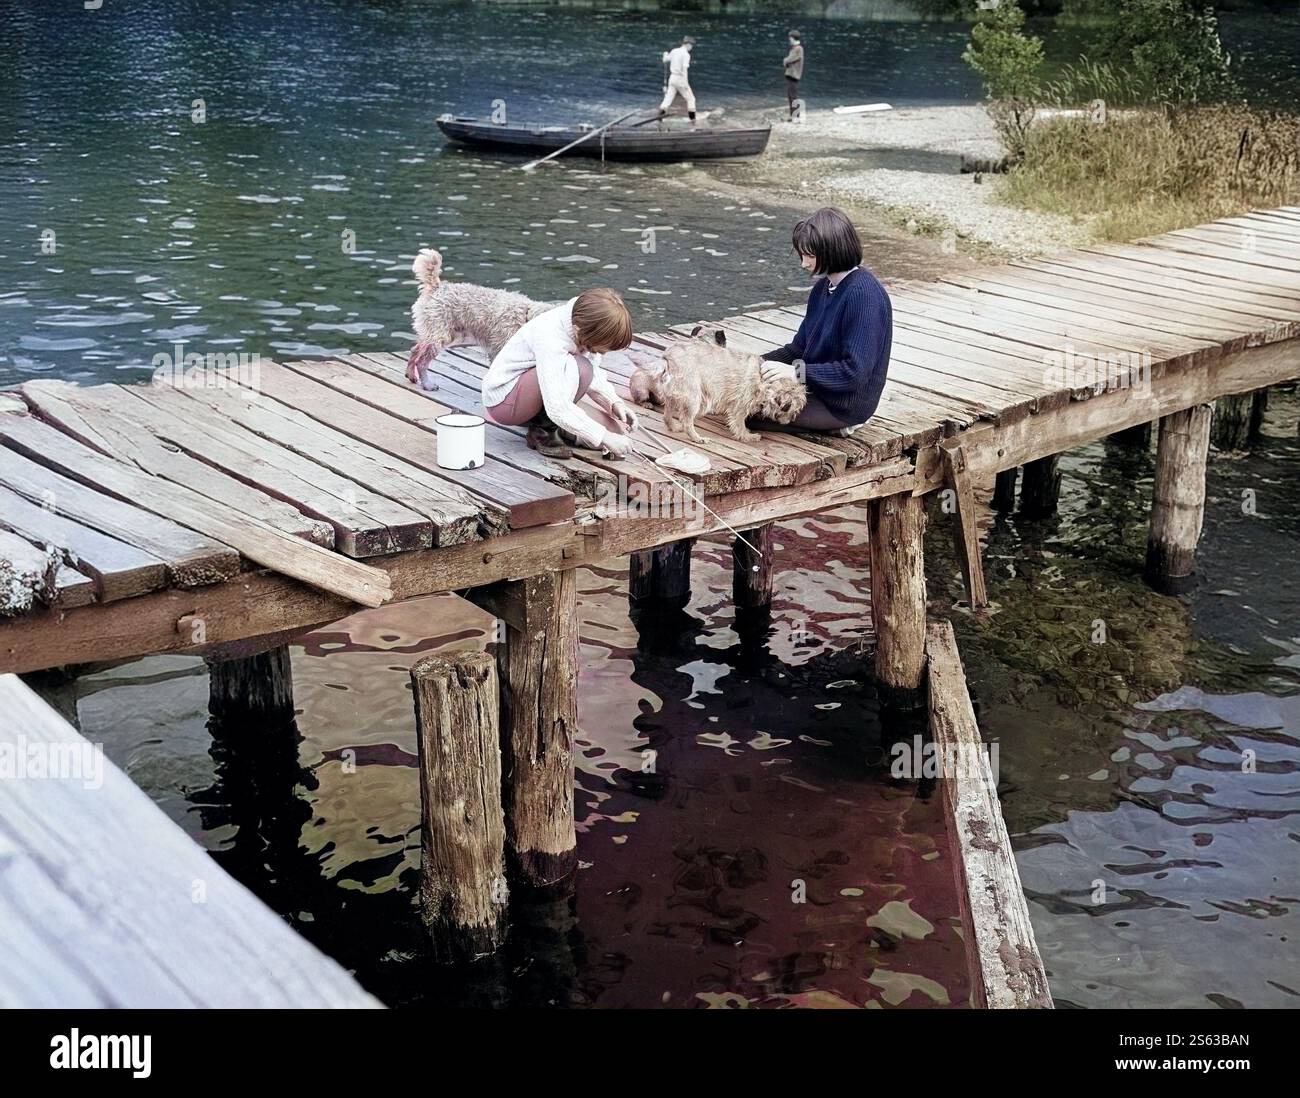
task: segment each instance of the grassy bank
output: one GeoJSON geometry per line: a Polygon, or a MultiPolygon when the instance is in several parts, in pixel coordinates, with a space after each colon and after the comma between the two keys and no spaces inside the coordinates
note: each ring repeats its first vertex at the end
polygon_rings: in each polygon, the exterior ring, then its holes
{"type": "Polygon", "coordinates": [[[1003,181],[1002,199],[1021,208],[1089,219],[1094,233],[1104,240],[1127,240],[1227,216],[1250,207],[1300,202],[1300,118],[1241,107],[1205,107],[1172,113],[1145,111],[1113,115],[1103,126],[1080,119],[1058,119],[1032,125],[1023,157],[1003,181]]]}

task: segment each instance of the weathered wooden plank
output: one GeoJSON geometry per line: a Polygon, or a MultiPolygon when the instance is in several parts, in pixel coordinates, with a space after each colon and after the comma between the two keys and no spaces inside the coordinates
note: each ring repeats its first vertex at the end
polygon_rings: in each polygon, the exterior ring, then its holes
{"type": "Polygon", "coordinates": [[[419,467],[436,479],[453,483],[505,512],[511,529],[573,518],[576,509],[573,493],[541,479],[525,475],[488,456],[483,468],[447,471],[436,464],[436,433],[410,424],[349,398],[344,394],[275,363],[264,363],[258,375],[258,392],[332,428],[419,467]]]}
{"type": "Polygon", "coordinates": [[[1076,351],[1096,355],[1120,353],[1148,353],[1153,359],[1167,362],[1176,360],[1182,368],[1193,366],[1207,355],[1219,351],[1218,344],[1186,337],[1172,336],[1135,326],[1072,314],[1059,307],[1041,307],[1025,300],[1000,299],[955,287],[946,287],[942,290],[928,289],[912,292],[898,308],[902,311],[939,309],[949,322],[1005,335],[1010,338],[1050,350],[1072,348],[1076,351]]]}
{"type": "Polygon", "coordinates": [[[1162,276],[1169,271],[1191,274],[1196,280],[1212,284],[1223,282],[1234,283],[1260,297],[1278,300],[1282,305],[1295,304],[1297,288],[1294,284],[1285,283],[1263,276],[1258,268],[1253,268],[1246,264],[1214,259],[1210,257],[1189,255],[1175,250],[1156,247],[1123,246],[1112,245],[1103,247],[1089,247],[1079,250],[1086,255],[1094,254],[1123,264],[1134,264],[1162,276]]]}
{"type": "Polygon", "coordinates": [[[940,780],[952,843],[954,869],[963,901],[963,920],[971,973],[975,1004],[994,1009],[1049,1008],[1053,1005],[997,794],[996,782],[975,719],[951,623],[930,623],[926,632],[931,732],[944,770],[940,780]]]}
{"type": "Polygon", "coordinates": [[[1300,322],[1281,320],[1274,314],[1263,308],[1227,299],[1208,288],[1127,278],[1115,271],[1104,272],[1072,266],[1050,260],[1027,260],[1013,262],[1014,269],[1028,272],[1044,287],[1056,284],[1069,285],[1074,294],[1095,294],[1099,299],[1176,318],[1186,317],[1212,320],[1226,328],[1250,332],[1247,343],[1270,342],[1300,334],[1300,322]]]}
{"type": "Polygon", "coordinates": [[[1213,261],[1216,269],[1222,264],[1224,273],[1232,273],[1241,268],[1240,276],[1263,283],[1300,291],[1300,275],[1288,261],[1230,244],[1220,244],[1201,239],[1192,239],[1181,233],[1172,233],[1139,241],[1136,246],[1157,249],[1162,252],[1174,252],[1193,257],[1198,261],[1213,261]]]}
{"type": "MultiPolygon", "coordinates": [[[[1225,394],[1246,392],[1300,377],[1300,355],[1293,340],[1252,348],[1208,361],[1203,369],[1156,377],[1148,387],[1109,391],[1088,400],[1073,402],[1048,416],[1037,416],[1000,428],[988,425],[969,431],[961,439],[973,480],[984,483],[1000,471],[1055,454],[1198,404],[1210,402],[1225,394]]],[[[921,451],[917,457],[917,491],[928,492],[944,486],[942,459],[936,449],[921,451]]]]}
{"type": "Polygon", "coordinates": [[[338,594],[364,606],[381,606],[391,595],[387,574],[342,556],[313,543],[285,533],[231,507],[117,461],[107,459],[48,425],[28,417],[5,417],[0,422],[0,436],[6,445],[41,463],[119,499],[137,501],[141,507],[230,546],[255,563],[279,571],[299,581],[338,594]]]}
{"type": "MultiPolygon", "coordinates": [[[[842,476],[808,485],[758,490],[719,497],[706,509],[653,517],[618,516],[600,522],[555,524],[511,532],[491,541],[402,554],[374,561],[391,575],[396,599],[405,599],[605,561],[638,549],[725,530],[728,526],[743,529],[773,520],[844,506],[881,495],[913,490],[914,471],[910,460],[898,459],[886,465],[848,471],[842,476]]],[[[37,611],[0,629],[0,672],[33,670],[66,664],[122,659],[151,652],[186,651],[201,647],[191,638],[191,622],[203,621],[207,646],[315,626],[344,618],[356,610],[349,602],[276,575],[257,572],[210,591],[165,592],[55,615],[37,611]]]]}
{"type": "MultiPolygon", "coordinates": [[[[441,392],[430,392],[409,384],[392,372],[386,378],[365,356],[355,355],[337,359],[317,359],[286,361],[283,366],[410,424],[437,433],[437,417],[460,410],[444,402],[441,392]]],[[[594,494],[594,475],[576,481],[573,470],[529,448],[521,434],[512,433],[488,421],[485,425],[488,444],[486,450],[492,457],[522,473],[540,478],[587,496],[594,494]]]]}
{"type": "MultiPolygon", "coordinates": [[[[584,500],[607,495],[612,482],[616,491],[622,477],[624,482],[653,484],[661,481],[649,469],[630,470],[627,462],[594,450],[578,449],[572,459],[541,459],[566,473],[565,479],[554,481],[568,487],[584,500]]],[[[455,352],[471,348],[451,348],[428,364],[428,370],[437,377],[440,387],[436,394],[439,402],[458,411],[486,417],[481,397],[481,373],[469,359],[460,356],[455,352]]],[[[340,360],[411,389],[405,378],[405,360],[393,354],[370,352],[344,357],[340,360]]],[[[502,459],[515,465],[513,457],[521,448],[535,458],[540,456],[528,448],[526,442],[527,426],[494,425],[488,421],[489,440],[499,432],[514,439],[502,452],[502,459]]]]}
{"type": "MultiPolygon", "coordinates": [[[[92,489],[0,445],[0,482],[18,495],[112,537],[143,550],[165,564],[169,583],[184,588],[220,582],[239,574],[240,555],[230,547],[142,509],[92,489]]],[[[0,429],[30,421],[28,416],[13,416],[0,419],[0,429]]],[[[62,447],[64,440],[62,435],[55,441],[62,447]]]]}
{"type": "Polygon", "coordinates": [[[188,408],[206,409],[264,439],[323,466],[339,476],[361,485],[368,492],[395,499],[431,520],[433,545],[442,546],[465,543],[477,539],[483,531],[500,530],[505,524],[504,510],[488,508],[455,485],[429,479],[423,470],[328,427],[274,401],[257,399],[245,389],[185,390],[159,388],[150,398],[182,417],[192,414],[188,408]]]}
{"type": "Polygon", "coordinates": [[[55,578],[58,564],[57,556],[42,546],[38,546],[6,530],[0,530],[0,618],[27,613],[39,602],[49,604],[56,602],[55,578]]]}
{"type": "Polygon", "coordinates": [[[0,742],[26,759],[35,754],[48,762],[47,777],[0,781],[0,925],[5,926],[6,948],[0,952],[0,1005],[25,1008],[326,1007],[374,1007],[380,1005],[343,969],[293,932],[285,922],[219,866],[94,745],[86,741],[13,675],[0,677],[0,742]]]}
{"type": "Polygon", "coordinates": [[[1052,307],[1057,313],[1070,316],[1081,322],[1090,316],[1167,334],[1180,335],[1220,344],[1226,352],[1244,349],[1253,333],[1242,329],[1240,324],[1215,324],[1202,317],[1171,314],[1169,310],[1145,312],[1131,306],[1119,306],[1103,295],[1079,291],[1063,280],[1037,279],[1028,272],[1005,273],[981,272],[978,276],[956,275],[944,278],[945,283],[1013,302],[1029,302],[1052,307]]]}
{"type": "Polygon", "coordinates": [[[60,514],[54,507],[39,506],[5,488],[0,488],[0,525],[29,539],[57,547],[65,564],[92,579],[95,594],[102,601],[111,601],[144,593],[162,587],[168,579],[165,563],[152,554],[60,514]]]}
{"type": "Polygon", "coordinates": [[[982,560],[974,495],[962,446],[958,444],[941,447],[949,490],[952,494],[952,511],[956,525],[954,541],[963,573],[969,603],[974,608],[987,607],[988,599],[982,560]]]}
{"type": "Polygon", "coordinates": [[[58,607],[71,608],[89,605],[95,601],[96,595],[95,583],[93,579],[59,560],[55,566],[55,601],[58,607]]]}
{"type": "Polygon", "coordinates": [[[296,507],[270,496],[176,448],[161,443],[134,418],[116,411],[110,394],[117,386],[82,387],[68,382],[52,381],[27,382],[19,391],[43,420],[78,438],[77,424],[92,423],[98,442],[85,439],[85,444],[116,460],[137,466],[143,471],[208,498],[230,506],[278,531],[328,547],[333,547],[333,529],[324,523],[306,516],[296,507]]]}
{"type": "Polygon", "coordinates": [[[159,386],[115,387],[105,395],[122,414],[135,419],[159,438],[280,500],[292,503],[303,512],[330,525],[334,533],[334,548],[351,556],[365,557],[432,546],[432,521],[402,504],[376,493],[322,465],[264,439],[194,401],[184,401],[183,414],[174,401],[161,400],[159,386]]]}

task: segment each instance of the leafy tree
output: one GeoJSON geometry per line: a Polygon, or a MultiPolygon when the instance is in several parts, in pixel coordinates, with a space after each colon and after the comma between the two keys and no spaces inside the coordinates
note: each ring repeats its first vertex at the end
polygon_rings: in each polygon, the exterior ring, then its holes
{"type": "Polygon", "coordinates": [[[1101,38],[1101,56],[1126,70],[1146,100],[1167,107],[1226,101],[1240,97],[1231,71],[1229,54],[1223,48],[1214,11],[1194,0],[1100,0],[1110,17],[1104,26],[1101,38]]]}
{"type": "Polygon", "coordinates": [[[1011,158],[1017,161],[1023,154],[1026,135],[1034,113],[1034,103],[1041,93],[1042,42],[1039,38],[1024,33],[1025,14],[1015,0],[993,0],[992,5],[981,10],[963,58],[982,78],[989,101],[988,108],[1011,158]]]}

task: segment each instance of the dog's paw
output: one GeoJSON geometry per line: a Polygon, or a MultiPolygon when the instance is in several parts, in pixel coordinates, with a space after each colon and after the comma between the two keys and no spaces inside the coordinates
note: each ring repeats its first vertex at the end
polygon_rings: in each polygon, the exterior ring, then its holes
{"type": "Polygon", "coordinates": [[[744,431],[733,432],[735,438],[739,441],[747,443],[756,443],[760,442],[762,437],[758,432],[744,431]]]}
{"type": "Polygon", "coordinates": [[[432,372],[424,372],[419,381],[421,389],[428,392],[439,391],[439,385],[432,372]]]}

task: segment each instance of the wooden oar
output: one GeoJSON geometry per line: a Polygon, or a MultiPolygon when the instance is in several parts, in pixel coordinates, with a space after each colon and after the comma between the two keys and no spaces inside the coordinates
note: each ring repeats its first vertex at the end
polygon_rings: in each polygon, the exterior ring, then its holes
{"type": "Polygon", "coordinates": [[[638,108],[596,129],[592,130],[559,149],[543,157],[523,165],[520,170],[531,171],[541,164],[560,155],[579,144],[601,133],[640,112],[642,108],[638,108]]]}

